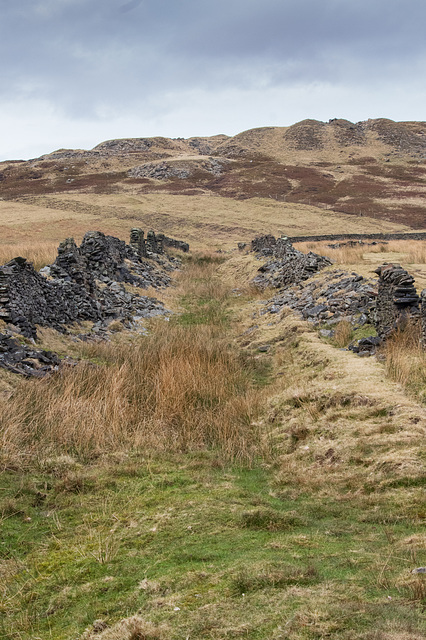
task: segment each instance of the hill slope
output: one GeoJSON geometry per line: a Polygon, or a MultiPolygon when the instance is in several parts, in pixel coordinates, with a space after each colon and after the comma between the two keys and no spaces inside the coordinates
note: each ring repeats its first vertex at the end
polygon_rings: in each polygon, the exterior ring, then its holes
{"type": "Polygon", "coordinates": [[[319,218],[323,209],[359,217],[392,222],[418,229],[426,227],[426,122],[394,122],[385,118],[355,123],[335,118],[327,123],[307,119],[289,127],[268,127],[249,130],[232,137],[222,135],[186,139],[148,138],[113,140],[101,143],[91,150],[60,150],[27,162],[4,162],[0,164],[0,192],[4,200],[15,200],[24,197],[58,193],[144,196],[153,194],[159,197],[179,195],[192,197],[219,196],[237,201],[257,198],[317,207],[319,218]]]}

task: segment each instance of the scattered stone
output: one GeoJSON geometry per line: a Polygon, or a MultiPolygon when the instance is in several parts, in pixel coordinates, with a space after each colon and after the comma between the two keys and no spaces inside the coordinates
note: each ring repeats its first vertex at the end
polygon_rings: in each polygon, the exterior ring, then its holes
{"type": "Polygon", "coordinates": [[[8,333],[0,333],[0,367],[9,371],[29,377],[43,377],[47,374],[58,370],[61,361],[57,355],[50,351],[38,350],[26,344],[22,343],[8,333]]]}

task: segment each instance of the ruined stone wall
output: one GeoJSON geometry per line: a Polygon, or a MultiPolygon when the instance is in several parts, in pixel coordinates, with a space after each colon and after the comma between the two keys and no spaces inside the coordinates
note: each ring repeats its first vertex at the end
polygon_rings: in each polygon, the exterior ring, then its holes
{"type": "Polygon", "coordinates": [[[100,318],[100,307],[95,297],[89,293],[86,289],[70,279],[62,281],[58,280],[50,281],[34,270],[33,265],[22,258],[16,258],[0,268],[0,288],[1,292],[0,307],[0,318],[18,327],[24,336],[35,338],[36,334],[35,324],[39,324],[53,327],[57,329],[62,329],[64,325],[73,323],[77,320],[90,320],[95,321],[100,318]]]}
{"type": "Polygon", "coordinates": [[[144,236],[144,231],[140,228],[132,228],[130,234],[130,245],[136,254],[140,257],[149,257],[149,253],[160,254],[164,253],[164,247],[173,247],[185,252],[189,252],[189,244],[185,242],[172,238],[168,237],[161,233],[157,234],[152,230],[148,231],[146,239],[144,236]]]}
{"type": "Polygon", "coordinates": [[[174,248],[178,249],[185,253],[189,252],[189,244],[185,242],[165,236],[164,234],[158,234],[157,237],[159,237],[162,243],[163,247],[167,247],[174,248]]]}
{"type": "Polygon", "coordinates": [[[253,284],[260,288],[264,288],[268,286],[279,287],[285,287],[308,279],[315,273],[333,263],[328,258],[318,255],[312,252],[305,254],[295,249],[287,238],[281,238],[275,239],[274,236],[267,235],[255,239],[252,243],[252,249],[263,256],[270,256],[270,259],[258,269],[260,275],[253,279],[253,284]]]}
{"type": "Polygon", "coordinates": [[[378,292],[376,304],[375,317],[375,322],[377,333],[382,339],[387,337],[391,332],[398,328],[403,328],[409,319],[418,319],[420,315],[420,299],[414,286],[414,278],[410,275],[399,264],[386,264],[377,268],[375,271],[379,276],[378,292]]]}
{"type": "Polygon", "coordinates": [[[301,236],[289,237],[288,239],[292,242],[308,242],[344,240],[382,240],[386,241],[393,240],[426,240],[426,232],[410,232],[406,233],[384,233],[350,234],[335,234],[319,235],[301,236]]]}
{"type": "MultiPolygon", "coordinates": [[[[85,320],[104,324],[116,318],[128,321],[133,317],[146,317],[164,312],[164,306],[158,300],[128,292],[122,283],[128,283],[141,288],[167,286],[171,280],[167,272],[174,268],[176,263],[162,254],[162,241],[152,232],[146,245],[146,252],[152,259],[149,263],[135,252],[135,248],[116,238],[99,232],[87,232],[79,248],[71,237],[60,244],[55,262],[42,270],[43,274],[36,272],[31,264],[23,258],[16,258],[0,268],[0,319],[17,327],[25,337],[36,338],[36,325],[48,326],[63,331],[67,325],[85,320]]],[[[143,239],[143,232],[135,238],[139,245],[143,239]]],[[[132,233],[133,241],[136,234],[132,233]]]]}

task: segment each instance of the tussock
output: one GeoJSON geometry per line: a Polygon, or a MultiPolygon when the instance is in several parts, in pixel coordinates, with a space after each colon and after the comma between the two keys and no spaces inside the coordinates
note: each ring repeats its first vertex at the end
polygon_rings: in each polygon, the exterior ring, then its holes
{"type": "Polygon", "coordinates": [[[426,402],[426,352],[421,348],[420,337],[420,328],[419,324],[411,324],[402,331],[397,331],[387,340],[383,351],[385,358],[385,365],[386,371],[390,378],[400,383],[410,392],[415,394],[422,402],[426,402]]]}

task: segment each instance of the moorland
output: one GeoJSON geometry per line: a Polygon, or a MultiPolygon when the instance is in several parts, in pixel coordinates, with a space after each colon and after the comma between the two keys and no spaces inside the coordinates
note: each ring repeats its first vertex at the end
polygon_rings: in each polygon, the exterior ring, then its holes
{"type": "MultiPolygon", "coordinates": [[[[86,231],[95,230],[128,241],[130,228],[153,229],[189,243],[191,251],[166,250],[179,262],[168,287],[148,288],[126,285],[128,293],[159,298],[170,313],[144,318],[132,326],[117,318],[100,337],[89,320],[62,331],[39,325],[35,342],[2,320],[0,329],[22,344],[55,352],[65,362],[56,373],[31,380],[0,367],[0,637],[10,640],[142,640],[251,638],[261,640],[418,640],[425,638],[426,574],[425,494],[426,362],[415,323],[395,333],[370,357],[361,358],[346,347],[353,341],[375,332],[372,324],[355,328],[347,318],[331,327],[306,321],[284,306],[274,315],[265,310],[277,291],[252,286],[261,262],[249,249],[252,238],[264,234],[297,237],[328,234],[408,233],[426,231],[426,123],[374,120],[358,123],[335,119],[325,123],[309,119],[289,127],[258,128],[237,135],[187,139],[145,138],[105,141],[92,150],[60,150],[29,161],[12,160],[0,163],[0,265],[22,255],[38,269],[54,263],[59,242],[71,236],[80,244],[86,231]]],[[[405,239],[330,247],[330,242],[294,242],[294,247],[329,257],[334,262],[314,277],[319,287],[334,270],[377,281],[374,270],[384,263],[400,263],[414,278],[418,293],[426,287],[426,241],[405,239]]]]}

